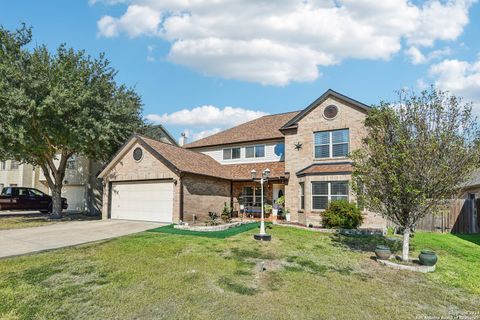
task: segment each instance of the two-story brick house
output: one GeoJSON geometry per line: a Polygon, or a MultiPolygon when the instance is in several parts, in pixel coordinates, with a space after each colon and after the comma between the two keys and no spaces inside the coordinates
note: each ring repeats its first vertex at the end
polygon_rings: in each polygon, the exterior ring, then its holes
{"type": "MultiPolygon", "coordinates": [[[[260,202],[260,185],[251,179],[251,171],[261,172],[268,168],[271,172],[265,190],[265,202],[272,204],[281,196],[285,195],[285,206],[290,210],[292,221],[308,225],[320,225],[320,212],[326,208],[329,201],[337,199],[356,201],[349,184],[352,169],[348,154],[359,146],[365,133],[363,122],[370,108],[366,105],[329,89],[304,110],[265,116],[180,147],[137,136],[133,137],[118,153],[99,175],[103,179],[105,188],[103,214],[104,218],[112,218],[161,221],[165,222],[192,221],[194,216],[198,219],[205,219],[210,211],[220,212],[225,204],[230,205],[236,213],[247,209],[247,215],[254,213],[260,202]]],[[[365,212],[367,226],[383,227],[383,220],[371,213],[365,212]]]]}

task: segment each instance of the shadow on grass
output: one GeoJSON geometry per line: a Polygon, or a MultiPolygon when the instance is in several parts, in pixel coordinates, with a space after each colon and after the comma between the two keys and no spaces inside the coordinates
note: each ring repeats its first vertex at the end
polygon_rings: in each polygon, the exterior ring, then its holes
{"type": "MultiPolygon", "coordinates": [[[[395,238],[386,238],[382,236],[360,235],[350,235],[332,234],[331,237],[333,245],[339,247],[347,248],[353,251],[368,252],[374,252],[377,245],[384,245],[388,246],[393,253],[401,252],[402,244],[401,239],[395,238]]],[[[411,244],[411,249],[414,249],[411,244]]]]}
{"type": "Polygon", "coordinates": [[[480,246],[480,234],[452,234],[455,236],[463,240],[468,241],[475,244],[480,246]]]}

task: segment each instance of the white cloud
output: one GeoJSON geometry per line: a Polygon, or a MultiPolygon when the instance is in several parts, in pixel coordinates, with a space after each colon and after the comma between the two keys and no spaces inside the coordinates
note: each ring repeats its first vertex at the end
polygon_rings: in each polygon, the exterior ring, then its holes
{"type": "Polygon", "coordinates": [[[179,126],[184,127],[188,137],[196,140],[251,120],[258,118],[267,114],[261,111],[256,111],[242,108],[230,107],[219,108],[211,105],[205,105],[189,109],[185,109],[168,114],[166,113],[161,115],[155,114],[147,114],[146,119],[154,123],[160,123],[164,125],[179,126]]]}
{"type": "Polygon", "coordinates": [[[412,64],[423,64],[428,62],[432,60],[439,59],[452,53],[452,50],[448,47],[432,51],[426,55],[425,55],[415,46],[413,46],[404,51],[408,58],[409,57],[412,64]]]}
{"type": "Polygon", "coordinates": [[[120,32],[125,32],[131,37],[137,37],[141,35],[155,35],[157,34],[161,16],[161,13],[147,6],[131,5],[127,9],[126,13],[119,18],[114,18],[110,16],[103,16],[97,23],[99,30],[99,36],[112,37],[118,36],[120,32]]]}
{"type": "Polygon", "coordinates": [[[435,78],[435,86],[444,90],[448,90],[469,100],[474,102],[477,113],[480,112],[480,57],[478,57],[477,61],[471,62],[464,61],[453,59],[443,61],[430,67],[430,75],[435,78]]]}
{"type": "Polygon", "coordinates": [[[438,40],[448,41],[457,39],[469,21],[468,12],[474,0],[429,0],[419,5],[407,0],[376,1],[372,0],[232,0],[228,1],[208,0],[133,0],[126,12],[118,18],[106,16],[98,21],[99,35],[112,38],[123,32],[133,38],[141,35],[156,36],[172,44],[168,58],[173,62],[188,66],[206,74],[227,78],[277,85],[284,85],[294,81],[300,82],[316,80],[320,75],[319,68],[339,63],[345,59],[388,59],[402,49],[402,41],[406,41],[410,47],[405,53],[418,63],[430,57],[422,57],[420,47],[430,47],[438,40]]]}
{"type": "Polygon", "coordinates": [[[410,59],[413,65],[414,64],[422,64],[427,62],[427,57],[425,57],[422,53],[417,47],[413,46],[411,47],[405,51],[405,53],[410,59]]]}
{"type": "Polygon", "coordinates": [[[212,128],[214,129],[210,129],[199,131],[201,132],[190,131],[188,135],[187,136],[192,139],[190,140],[193,141],[198,140],[206,137],[217,133],[223,130],[220,128],[212,128]]]}

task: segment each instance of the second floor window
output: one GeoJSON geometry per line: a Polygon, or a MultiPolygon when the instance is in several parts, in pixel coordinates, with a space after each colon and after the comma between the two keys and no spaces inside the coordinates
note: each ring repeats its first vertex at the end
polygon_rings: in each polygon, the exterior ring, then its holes
{"type": "Polygon", "coordinates": [[[265,145],[257,145],[253,146],[249,146],[245,148],[245,157],[248,158],[261,158],[265,157],[265,145]]]}
{"type": "Polygon", "coordinates": [[[346,157],[349,152],[349,129],[343,129],[341,130],[330,131],[316,132],[314,134],[314,154],[315,158],[323,158],[346,157]]]}
{"type": "Polygon", "coordinates": [[[71,156],[67,161],[66,166],[67,169],[76,169],[76,156],[75,155],[71,156]]]}
{"type": "Polygon", "coordinates": [[[19,168],[19,164],[18,161],[14,160],[12,160],[11,163],[11,169],[14,170],[15,170],[19,168]]]}
{"type": "Polygon", "coordinates": [[[226,160],[236,159],[240,159],[241,155],[241,149],[239,148],[229,148],[227,149],[223,149],[223,159],[226,160]]]}
{"type": "Polygon", "coordinates": [[[6,161],[1,161],[0,164],[0,170],[6,170],[6,161]]]}

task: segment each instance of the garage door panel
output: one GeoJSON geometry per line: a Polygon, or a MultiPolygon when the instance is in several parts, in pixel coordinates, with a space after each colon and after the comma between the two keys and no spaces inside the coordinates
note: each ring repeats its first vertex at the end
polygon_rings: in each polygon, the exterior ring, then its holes
{"type": "Polygon", "coordinates": [[[124,183],[116,182],[112,183],[112,188],[111,215],[112,219],[121,219],[149,221],[168,222],[173,222],[173,182],[169,181],[157,181],[153,182],[140,182],[124,183]]]}

